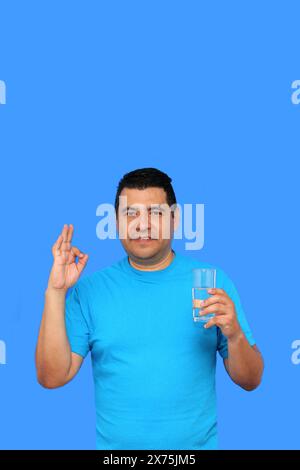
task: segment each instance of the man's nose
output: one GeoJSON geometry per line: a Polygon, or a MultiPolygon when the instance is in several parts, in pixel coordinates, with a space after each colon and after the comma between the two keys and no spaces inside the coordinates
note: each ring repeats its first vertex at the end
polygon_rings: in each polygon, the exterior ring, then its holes
{"type": "Polygon", "coordinates": [[[146,231],[147,231],[150,226],[150,218],[148,214],[148,212],[142,212],[140,216],[139,223],[139,228],[141,232],[146,231]]]}

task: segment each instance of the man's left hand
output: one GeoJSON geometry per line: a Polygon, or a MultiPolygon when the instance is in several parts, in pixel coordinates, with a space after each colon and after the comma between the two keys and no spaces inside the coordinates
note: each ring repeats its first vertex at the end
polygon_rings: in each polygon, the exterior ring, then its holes
{"type": "Polygon", "coordinates": [[[237,318],[234,303],[224,290],[219,288],[212,288],[207,291],[212,296],[203,301],[195,300],[193,306],[201,308],[200,316],[213,313],[216,315],[203,326],[207,329],[215,325],[219,327],[224,335],[229,339],[233,339],[233,338],[241,335],[242,331],[237,318]]]}

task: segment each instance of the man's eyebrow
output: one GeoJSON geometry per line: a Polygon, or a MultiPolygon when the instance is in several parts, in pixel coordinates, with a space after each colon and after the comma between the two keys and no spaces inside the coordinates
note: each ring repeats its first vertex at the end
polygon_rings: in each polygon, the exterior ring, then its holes
{"type": "MultiPolygon", "coordinates": [[[[165,208],[160,205],[162,204],[154,204],[150,205],[147,206],[143,205],[141,206],[143,207],[147,207],[149,211],[149,209],[156,209],[165,210],[165,208]]],[[[126,212],[128,209],[139,210],[141,208],[140,206],[130,205],[122,209],[122,212],[126,212]]]]}

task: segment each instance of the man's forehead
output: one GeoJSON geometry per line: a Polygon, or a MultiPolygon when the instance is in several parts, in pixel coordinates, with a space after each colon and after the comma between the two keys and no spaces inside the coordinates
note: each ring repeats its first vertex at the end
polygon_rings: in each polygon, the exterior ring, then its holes
{"type": "Polygon", "coordinates": [[[143,204],[148,206],[160,204],[166,204],[167,202],[166,198],[166,194],[163,188],[150,187],[152,188],[139,189],[131,188],[124,188],[120,194],[122,202],[122,205],[126,204],[125,199],[127,197],[127,205],[136,204],[143,204]]]}

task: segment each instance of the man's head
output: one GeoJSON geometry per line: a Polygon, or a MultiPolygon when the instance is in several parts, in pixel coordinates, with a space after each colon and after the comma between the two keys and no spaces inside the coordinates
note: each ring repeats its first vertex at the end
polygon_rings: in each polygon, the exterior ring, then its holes
{"type": "Polygon", "coordinates": [[[173,236],[178,224],[178,211],[176,208],[176,197],[171,183],[172,179],[165,173],[155,168],[144,168],[131,171],[123,176],[118,185],[115,201],[115,207],[117,219],[117,227],[123,247],[132,260],[136,262],[153,264],[164,258],[170,250],[173,236]],[[148,241],[142,238],[149,237],[148,241]]]}

